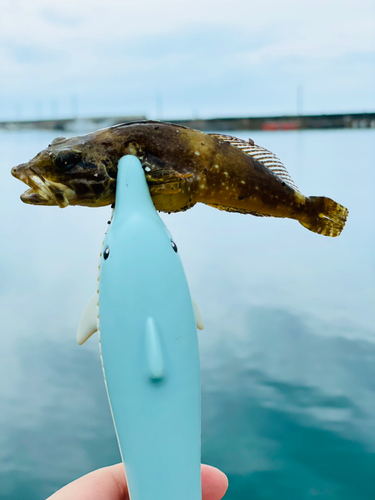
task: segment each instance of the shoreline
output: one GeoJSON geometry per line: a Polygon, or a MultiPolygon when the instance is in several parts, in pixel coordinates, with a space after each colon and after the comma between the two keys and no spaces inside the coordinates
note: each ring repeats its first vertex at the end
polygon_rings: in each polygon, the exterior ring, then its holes
{"type": "MultiPolygon", "coordinates": [[[[203,131],[229,131],[242,130],[281,131],[316,129],[332,129],[351,128],[360,129],[375,128],[375,112],[369,113],[352,113],[309,115],[292,115],[257,117],[234,117],[199,119],[189,119],[159,120],[163,122],[171,122],[203,131]]],[[[110,117],[73,118],[38,120],[0,121],[0,130],[49,130],[75,132],[82,130],[104,128],[127,122],[138,121],[148,119],[144,116],[122,116],[110,117]]]]}

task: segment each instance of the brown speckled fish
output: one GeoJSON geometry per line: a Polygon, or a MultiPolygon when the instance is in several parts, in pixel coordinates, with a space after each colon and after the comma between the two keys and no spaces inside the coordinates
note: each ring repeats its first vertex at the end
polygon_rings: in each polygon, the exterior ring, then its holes
{"type": "Polygon", "coordinates": [[[12,174],[30,187],[20,198],[26,203],[40,205],[80,205],[96,207],[112,204],[115,200],[115,191],[118,161],[123,155],[132,154],[141,160],[156,210],[167,212],[185,211],[200,202],[222,210],[262,216],[294,218],[311,231],[328,236],[339,236],[345,224],[348,210],[331,199],[324,197],[305,197],[299,192],[282,163],[275,155],[265,149],[248,142],[225,135],[208,134],[179,125],[150,121],[123,124],[82,136],[68,139],[58,138],[31,160],[12,169],[12,174]]]}

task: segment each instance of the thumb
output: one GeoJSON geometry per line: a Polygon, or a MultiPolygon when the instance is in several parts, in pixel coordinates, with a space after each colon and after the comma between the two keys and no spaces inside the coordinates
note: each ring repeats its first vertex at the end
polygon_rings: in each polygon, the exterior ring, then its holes
{"type": "MultiPolygon", "coordinates": [[[[51,496],[48,500],[69,500],[73,498],[76,500],[129,500],[126,478],[124,468],[122,463],[107,467],[92,472],[67,485],[51,496]]],[[[224,495],[228,486],[228,479],[224,473],[214,467],[206,465],[201,465],[202,485],[202,500],[220,500],[224,495]]]]}

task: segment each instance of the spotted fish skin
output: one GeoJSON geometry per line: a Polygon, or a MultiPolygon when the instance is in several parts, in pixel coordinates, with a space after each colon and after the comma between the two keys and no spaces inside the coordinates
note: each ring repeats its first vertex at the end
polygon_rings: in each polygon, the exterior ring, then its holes
{"type": "Polygon", "coordinates": [[[337,236],[344,227],[348,210],[326,197],[305,197],[298,190],[282,164],[272,153],[249,142],[223,135],[209,134],[174,124],[149,121],[121,124],[86,135],[68,139],[58,138],[29,162],[12,169],[12,174],[27,184],[31,188],[20,197],[26,203],[41,205],[79,205],[97,207],[114,203],[118,161],[123,155],[132,154],[139,158],[143,167],[155,208],[163,212],[177,212],[187,210],[199,202],[227,211],[264,216],[285,217],[295,219],[310,230],[329,236],[337,236]]]}

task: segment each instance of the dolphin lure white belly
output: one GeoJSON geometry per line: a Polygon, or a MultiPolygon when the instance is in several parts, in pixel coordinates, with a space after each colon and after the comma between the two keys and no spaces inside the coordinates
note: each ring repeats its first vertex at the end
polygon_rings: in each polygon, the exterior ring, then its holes
{"type": "Polygon", "coordinates": [[[201,500],[200,465],[200,436],[201,432],[200,409],[200,372],[198,342],[196,327],[203,328],[201,316],[192,300],[176,244],[154,208],[140,162],[133,155],[120,159],[117,182],[116,203],[113,219],[106,235],[101,256],[98,294],[94,295],[82,315],[77,336],[78,343],[82,344],[98,327],[104,375],[113,417],[132,500],[201,500]]]}

